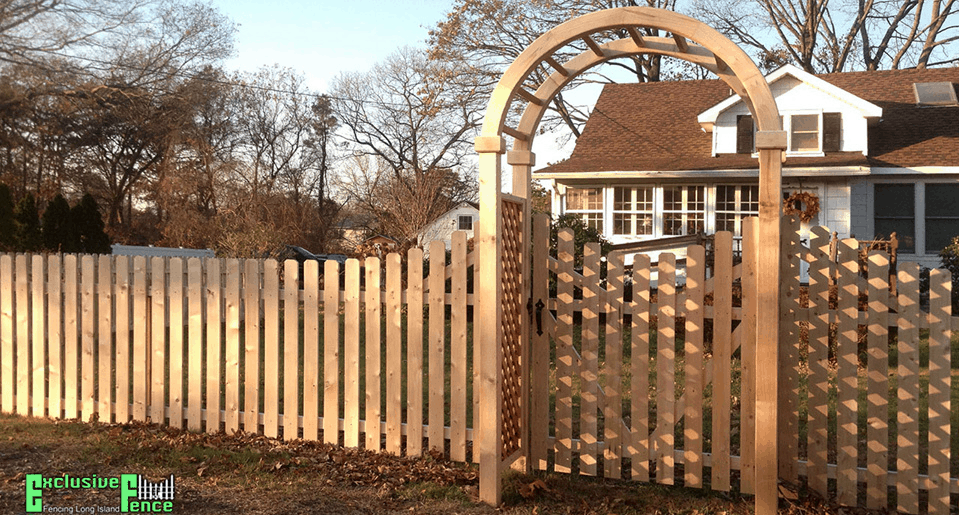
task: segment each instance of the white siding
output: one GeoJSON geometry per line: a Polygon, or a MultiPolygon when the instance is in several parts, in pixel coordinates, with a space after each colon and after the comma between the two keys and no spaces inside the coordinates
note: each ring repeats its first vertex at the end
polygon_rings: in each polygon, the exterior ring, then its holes
{"type": "MultiPolygon", "coordinates": [[[[867,148],[867,123],[860,110],[844,101],[787,75],[773,83],[771,87],[781,114],[823,112],[842,112],[842,125],[841,150],[848,152],[865,152],[867,148]]],[[[744,103],[739,102],[720,114],[714,127],[714,152],[719,154],[736,153],[737,116],[750,114],[744,103]]]]}
{"type": "MultiPolygon", "coordinates": [[[[474,228],[479,219],[479,213],[477,209],[468,204],[464,203],[449,211],[434,222],[420,233],[418,240],[418,244],[425,250],[431,241],[444,241],[447,250],[451,250],[451,239],[452,233],[458,229],[459,216],[471,216],[473,220],[474,228]]],[[[468,239],[474,237],[474,230],[465,231],[468,239]]]]}

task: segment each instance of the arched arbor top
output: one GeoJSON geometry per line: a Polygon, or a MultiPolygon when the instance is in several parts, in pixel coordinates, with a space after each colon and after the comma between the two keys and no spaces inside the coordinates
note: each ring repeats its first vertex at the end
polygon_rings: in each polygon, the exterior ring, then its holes
{"type": "MultiPolygon", "coordinates": [[[[745,52],[721,34],[699,21],[675,12],[646,7],[625,7],[591,13],[563,23],[537,39],[511,64],[495,88],[488,105],[481,135],[477,140],[477,152],[505,152],[505,145],[499,137],[505,134],[515,139],[513,151],[529,151],[539,123],[549,104],[565,85],[584,72],[609,60],[643,54],[666,55],[704,67],[724,80],[743,99],[753,115],[758,127],[757,148],[785,148],[785,133],[781,132],[779,113],[765,78],[745,52]],[[565,63],[558,62],[553,56],[556,51],[576,40],[584,42],[589,49],[565,63]],[[523,86],[531,72],[542,63],[555,71],[534,92],[523,86]],[[506,124],[508,111],[514,101],[526,102],[526,107],[518,125],[512,128],[506,124]],[[626,37],[600,44],[594,39],[595,33],[624,32],[626,37]],[[669,33],[671,37],[647,37],[642,34],[644,28],[655,28],[669,33]]],[[[515,164],[532,164],[517,156],[515,164]]]]}

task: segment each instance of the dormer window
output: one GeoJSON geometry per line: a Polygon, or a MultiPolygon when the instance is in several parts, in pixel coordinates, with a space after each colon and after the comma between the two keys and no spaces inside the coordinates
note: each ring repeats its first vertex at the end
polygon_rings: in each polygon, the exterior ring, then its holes
{"type": "MultiPolygon", "coordinates": [[[[783,116],[783,125],[789,130],[789,153],[837,152],[841,150],[842,117],[841,113],[817,113],[815,114],[792,114],[783,116]]],[[[755,126],[752,116],[741,115],[737,117],[737,154],[751,154],[755,152],[755,126]]]]}

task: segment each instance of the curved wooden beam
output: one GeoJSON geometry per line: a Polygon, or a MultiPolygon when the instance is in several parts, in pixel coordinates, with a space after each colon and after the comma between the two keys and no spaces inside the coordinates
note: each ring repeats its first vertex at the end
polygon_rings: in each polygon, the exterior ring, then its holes
{"type": "MultiPolygon", "coordinates": [[[[760,131],[780,131],[781,127],[778,111],[770,90],[762,74],[745,52],[717,31],[694,19],[675,12],[646,7],[626,7],[591,13],[574,19],[560,25],[541,36],[517,57],[501,78],[490,99],[482,131],[483,136],[501,135],[501,128],[515,93],[535,67],[545,62],[565,76],[573,74],[552,57],[555,52],[572,41],[588,37],[597,32],[626,28],[635,44],[636,27],[653,27],[670,33],[675,43],[682,41],[687,46],[689,41],[696,43],[720,58],[730,70],[730,75],[738,77],[748,98],[758,100],[758,104],[769,106],[753,113],[760,131]]],[[[639,37],[644,42],[652,39],[639,37]]],[[[591,51],[598,60],[602,58],[591,51]]]]}

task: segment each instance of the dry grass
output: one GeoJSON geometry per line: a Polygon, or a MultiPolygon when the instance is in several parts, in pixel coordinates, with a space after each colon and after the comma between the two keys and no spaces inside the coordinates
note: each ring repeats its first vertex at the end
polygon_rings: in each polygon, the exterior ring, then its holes
{"type": "MultiPolygon", "coordinates": [[[[33,419],[0,414],[0,513],[22,513],[25,505],[25,473],[40,473],[50,476],[117,476],[123,473],[139,473],[157,481],[173,474],[176,478],[174,513],[207,514],[387,513],[534,514],[719,514],[752,513],[752,499],[690,489],[575,477],[560,474],[508,475],[504,482],[504,506],[498,509],[477,503],[477,469],[432,457],[406,458],[303,441],[286,442],[255,435],[198,434],[149,424],[107,424],[33,419]]],[[[89,491],[59,490],[43,494],[46,506],[118,506],[120,497],[116,490],[89,491]]],[[[833,512],[821,504],[792,505],[784,501],[782,514],[820,514],[833,512]]]]}

